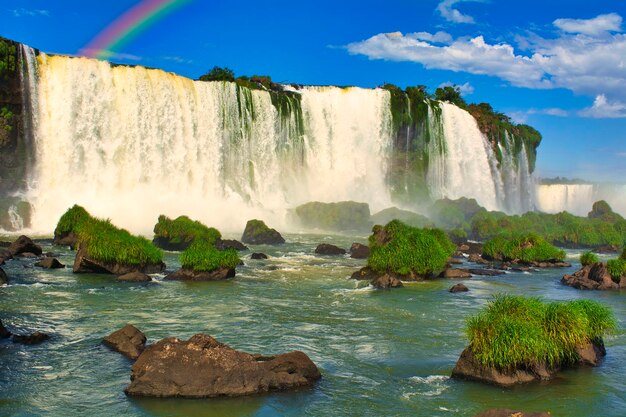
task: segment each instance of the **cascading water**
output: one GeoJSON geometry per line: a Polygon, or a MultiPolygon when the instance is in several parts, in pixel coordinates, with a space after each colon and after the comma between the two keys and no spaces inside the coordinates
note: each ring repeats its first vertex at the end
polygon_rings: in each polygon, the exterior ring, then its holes
{"type": "MultiPolygon", "coordinates": [[[[33,206],[32,226],[35,231],[48,232],[66,208],[80,203],[96,216],[111,218],[115,224],[148,235],[159,214],[174,216],[183,214],[226,230],[241,230],[246,220],[257,216],[279,227],[285,227],[286,211],[304,202],[353,200],[369,203],[373,212],[394,205],[388,181],[394,147],[394,126],[390,91],[380,89],[321,87],[286,88],[284,92],[254,90],[226,82],[197,82],[170,73],[139,67],[114,66],[102,61],[41,54],[37,63],[34,53],[25,57],[31,82],[27,87],[31,106],[36,162],[28,197],[33,206]]],[[[501,167],[491,146],[470,114],[451,104],[431,102],[423,114],[429,120],[420,128],[428,131],[422,146],[415,142],[414,128],[405,128],[403,170],[407,172],[415,161],[428,169],[427,182],[432,197],[474,197],[486,208],[514,211],[530,206],[522,192],[531,183],[524,149],[513,156],[512,148],[501,151],[504,158],[501,167]],[[423,149],[416,159],[408,153],[423,149]]],[[[408,176],[402,186],[408,189],[412,180],[408,176]]],[[[416,201],[412,208],[424,203],[416,201]]]]}
{"type": "Polygon", "coordinates": [[[614,211],[626,216],[626,185],[612,184],[541,184],[537,186],[537,205],[540,210],[550,213],[557,213],[563,211],[567,211],[576,215],[585,216],[591,211],[593,203],[600,200],[606,200],[614,211]]]}

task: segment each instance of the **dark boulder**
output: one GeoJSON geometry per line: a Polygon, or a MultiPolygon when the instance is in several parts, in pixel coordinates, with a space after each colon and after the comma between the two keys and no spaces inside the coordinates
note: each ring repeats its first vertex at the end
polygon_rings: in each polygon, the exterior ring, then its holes
{"type": "Polygon", "coordinates": [[[459,283],[457,284],[456,284],[449,289],[449,292],[453,293],[462,292],[467,292],[470,290],[463,284],[459,283]]]}
{"type": "Polygon", "coordinates": [[[620,285],[614,282],[605,264],[601,262],[598,262],[591,265],[584,266],[583,268],[571,275],[564,275],[561,282],[566,285],[579,289],[595,289],[600,290],[619,289],[620,285]]]}
{"type": "Polygon", "coordinates": [[[458,279],[471,278],[472,275],[466,270],[462,269],[450,268],[446,268],[440,275],[441,278],[447,278],[458,279]]]}
{"type": "Polygon", "coordinates": [[[124,275],[128,273],[138,271],[148,274],[161,272],[165,270],[165,264],[161,262],[154,264],[150,263],[146,264],[125,264],[114,262],[105,262],[96,260],[89,256],[83,248],[79,248],[74,261],[73,270],[74,273],[105,273],[117,275],[124,275]]]}
{"type": "Polygon", "coordinates": [[[311,385],[321,377],[319,370],[306,354],[298,351],[274,356],[255,355],[235,350],[207,335],[197,334],[187,341],[171,338],[164,339],[146,348],[134,364],[131,371],[131,382],[125,392],[132,396],[197,398],[252,395],[273,391],[283,391],[311,385]]]}
{"type": "Polygon", "coordinates": [[[365,267],[355,272],[351,275],[351,279],[360,280],[367,280],[371,281],[378,277],[380,274],[376,272],[372,269],[369,267],[365,267]]]}
{"type": "Polygon", "coordinates": [[[472,242],[465,242],[463,243],[457,247],[457,251],[463,253],[470,255],[474,254],[477,255],[481,255],[483,250],[483,245],[482,243],[472,242]]]}
{"type": "Polygon", "coordinates": [[[475,415],[474,417],[553,417],[549,412],[525,412],[516,410],[508,409],[490,409],[475,415]]]}
{"type": "Polygon", "coordinates": [[[233,249],[238,251],[242,251],[250,249],[242,243],[236,240],[226,240],[218,239],[215,244],[215,246],[218,250],[222,250],[233,249]]]}
{"type": "MultiPolygon", "coordinates": [[[[452,372],[452,377],[455,378],[479,381],[500,386],[511,386],[535,381],[550,380],[564,367],[550,367],[543,363],[536,363],[528,364],[515,368],[503,370],[481,364],[476,358],[472,350],[468,347],[462,353],[455,367],[452,372]]],[[[568,364],[568,367],[586,366],[596,366],[606,354],[602,340],[597,340],[591,343],[576,348],[579,357],[578,361],[572,364],[568,364]]]]}
{"type": "Polygon", "coordinates": [[[0,268],[0,285],[3,285],[8,283],[8,278],[6,274],[3,269],[0,268]]]}
{"type": "Polygon", "coordinates": [[[260,260],[264,259],[268,259],[268,257],[266,254],[262,253],[252,253],[251,255],[251,259],[260,260]]]}
{"type": "Polygon", "coordinates": [[[246,225],[245,229],[242,236],[242,242],[250,244],[282,244],[286,242],[279,232],[274,229],[269,228],[262,220],[249,220],[246,225]]]}
{"type": "Polygon", "coordinates": [[[167,275],[164,279],[167,280],[192,281],[211,281],[224,280],[235,276],[235,269],[223,267],[212,271],[196,271],[189,269],[183,268],[167,275]]]}
{"type": "Polygon", "coordinates": [[[19,343],[28,345],[32,345],[39,344],[49,339],[50,335],[37,331],[29,335],[21,335],[13,334],[12,339],[14,343],[19,343]]]}
{"type": "Polygon", "coordinates": [[[316,255],[317,254],[326,255],[342,255],[346,253],[345,249],[340,248],[334,245],[322,243],[317,246],[315,250],[316,255]]]}
{"type": "Polygon", "coordinates": [[[377,277],[372,280],[371,283],[372,286],[377,289],[383,289],[396,288],[403,287],[402,281],[392,274],[387,273],[377,277]]]}
{"type": "Polygon", "coordinates": [[[33,242],[31,239],[26,236],[22,235],[15,241],[9,246],[8,250],[12,256],[15,256],[26,253],[32,253],[37,256],[41,255],[43,251],[41,247],[33,242]]]}
{"type": "Polygon", "coordinates": [[[620,253],[621,249],[620,246],[616,245],[603,245],[593,250],[594,253],[605,254],[609,254],[620,253]]]}
{"type": "Polygon", "coordinates": [[[469,261],[475,263],[483,264],[486,265],[490,264],[490,262],[482,257],[480,254],[470,254],[468,258],[469,261]]]}
{"type": "Polygon", "coordinates": [[[174,242],[168,237],[163,237],[159,236],[154,238],[152,242],[157,247],[166,251],[181,251],[181,252],[185,250],[193,243],[193,239],[186,241],[178,241],[174,242]]]}
{"type": "Polygon", "coordinates": [[[152,281],[152,278],[148,275],[141,272],[135,271],[137,272],[131,272],[117,277],[116,281],[123,282],[148,282],[152,281]]]}
{"type": "Polygon", "coordinates": [[[539,262],[535,261],[531,262],[512,262],[518,264],[527,265],[531,267],[538,268],[566,268],[571,267],[571,264],[562,261],[555,260],[551,261],[543,261],[539,262]]]}
{"type": "Polygon", "coordinates": [[[369,257],[370,251],[369,247],[365,245],[356,242],[351,245],[350,252],[350,256],[351,258],[360,259],[365,259],[369,257]]]}
{"type": "Polygon", "coordinates": [[[0,322],[0,339],[4,339],[9,337],[11,336],[11,332],[6,329],[1,321],[0,322]]]}
{"type": "Polygon", "coordinates": [[[2,264],[2,261],[12,259],[12,257],[13,257],[11,253],[7,248],[1,247],[0,248],[0,264],[2,264]]]}
{"type": "Polygon", "coordinates": [[[129,323],[122,328],[110,334],[103,339],[103,344],[129,358],[129,359],[136,360],[144,349],[145,349],[146,339],[145,335],[134,326],[129,323]]]}
{"type": "Polygon", "coordinates": [[[65,265],[59,262],[56,258],[51,257],[47,257],[42,260],[36,263],[35,262],[35,266],[47,269],[58,269],[65,268],[65,265]]]}

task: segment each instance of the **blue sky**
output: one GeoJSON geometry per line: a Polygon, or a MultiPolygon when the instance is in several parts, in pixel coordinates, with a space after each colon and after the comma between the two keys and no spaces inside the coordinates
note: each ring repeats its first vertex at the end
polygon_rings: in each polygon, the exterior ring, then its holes
{"type": "MultiPolygon", "coordinates": [[[[309,84],[355,85],[371,88],[386,82],[403,86],[424,84],[432,90],[445,83],[461,84],[467,102],[490,102],[493,107],[537,128],[545,137],[539,149],[538,174],[545,177],[561,176],[580,177],[591,180],[626,182],[626,22],[626,2],[619,0],[553,0],[392,0],[240,1],[195,0],[156,23],[119,51],[114,61],[161,68],[194,78],[215,65],[231,67],[237,75],[269,74],[276,81],[309,84]]],[[[0,6],[0,35],[23,42],[47,52],[75,54],[112,21],[138,1],[132,0],[97,2],[78,0],[3,0],[0,6]]]]}

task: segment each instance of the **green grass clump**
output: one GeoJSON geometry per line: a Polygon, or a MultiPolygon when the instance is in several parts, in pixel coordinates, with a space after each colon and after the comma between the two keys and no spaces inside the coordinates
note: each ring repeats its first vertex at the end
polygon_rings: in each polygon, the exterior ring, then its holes
{"type": "Polygon", "coordinates": [[[551,367],[574,363],[579,359],[575,347],[589,343],[616,329],[617,323],[610,310],[597,302],[589,300],[579,300],[567,302],[556,302],[546,303],[537,298],[530,298],[506,295],[498,295],[478,314],[469,318],[467,322],[467,334],[470,341],[470,347],[478,361],[483,365],[503,370],[544,363],[551,367]]]}
{"type": "Polygon", "coordinates": [[[88,256],[96,261],[103,262],[119,263],[129,265],[155,264],[162,261],[162,252],[148,240],[142,237],[132,235],[128,231],[116,227],[108,220],[99,219],[91,216],[83,207],[76,205],[66,211],[60,219],[55,230],[55,235],[63,235],[72,232],[78,237],[78,246],[86,251],[88,256]]]}
{"type": "Polygon", "coordinates": [[[626,260],[626,248],[625,246],[621,254],[619,259],[624,260],[626,260]]]}
{"type": "Polygon", "coordinates": [[[619,280],[622,276],[626,275],[626,260],[620,259],[612,259],[607,262],[607,270],[614,280],[619,280]]]}
{"type": "Polygon", "coordinates": [[[228,268],[233,269],[241,262],[237,252],[233,249],[229,249],[224,251],[217,250],[211,242],[203,240],[196,240],[181,254],[180,258],[181,266],[186,269],[191,269],[198,272],[206,272],[213,271],[219,268],[228,268]]]}
{"type": "Polygon", "coordinates": [[[206,226],[198,221],[194,221],[186,216],[180,216],[173,220],[163,215],[158,217],[158,222],[154,228],[155,238],[163,238],[168,239],[170,243],[178,244],[183,243],[188,243],[197,240],[203,240],[214,243],[221,238],[221,234],[217,229],[206,226]]]}
{"type": "Polygon", "coordinates": [[[551,261],[556,260],[561,261],[565,259],[565,252],[558,249],[547,242],[540,236],[531,233],[508,239],[501,237],[497,237],[486,242],[483,247],[483,255],[488,258],[506,261],[519,260],[525,262],[534,262],[551,261]]]}
{"type": "Polygon", "coordinates": [[[580,257],[580,262],[582,266],[586,266],[594,264],[600,261],[597,255],[591,252],[585,252],[587,253],[583,253],[580,257]]]}
{"type": "Polygon", "coordinates": [[[404,275],[412,271],[418,275],[427,276],[437,271],[444,269],[448,258],[455,251],[455,246],[443,231],[436,229],[421,229],[411,227],[397,220],[393,220],[385,226],[374,226],[374,234],[369,238],[370,250],[370,255],[368,259],[368,266],[379,273],[394,272],[404,275]],[[386,242],[379,242],[376,236],[386,235],[386,242]]]}

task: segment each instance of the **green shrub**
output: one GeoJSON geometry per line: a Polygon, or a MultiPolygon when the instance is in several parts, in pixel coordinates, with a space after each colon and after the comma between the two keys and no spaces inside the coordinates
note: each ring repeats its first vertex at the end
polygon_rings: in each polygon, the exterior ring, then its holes
{"type": "Polygon", "coordinates": [[[443,231],[436,229],[421,229],[411,227],[397,220],[393,220],[385,226],[374,226],[374,234],[369,238],[370,250],[370,255],[368,259],[368,266],[379,273],[394,272],[404,275],[413,272],[422,276],[427,276],[444,268],[449,257],[455,251],[455,246],[443,231]],[[379,236],[385,236],[385,242],[379,242],[379,236]]]}
{"type": "Polygon", "coordinates": [[[212,242],[204,240],[196,240],[181,254],[180,258],[181,266],[184,268],[200,272],[206,272],[215,270],[223,267],[233,269],[241,262],[237,253],[234,249],[230,249],[223,251],[217,250],[212,242]]]}
{"type": "Polygon", "coordinates": [[[235,76],[233,71],[227,67],[223,68],[216,66],[214,66],[210,71],[203,75],[199,77],[199,81],[229,81],[231,82],[235,80],[235,76]]]}
{"type": "Polygon", "coordinates": [[[221,239],[221,234],[217,229],[206,226],[198,221],[194,221],[186,216],[180,216],[173,220],[163,215],[158,217],[158,222],[154,228],[155,238],[163,238],[168,239],[171,244],[188,243],[197,240],[205,240],[214,244],[217,240],[221,239]]]}
{"type": "Polygon", "coordinates": [[[87,252],[88,256],[96,261],[126,264],[130,265],[155,264],[162,261],[162,252],[145,238],[131,235],[128,231],[118,228],[111,224],[109,220],[104,220],[92,217],[83,207],[76,205],[66,211],[60,219],[55,229],[55,235],[63,235],[72,232],[77,236],[79,247],[87,252]]]}
{"type": "Polygon", "coordinates": [[[527,298],[518,296],[498,295],[480,313],[467,319],[467,333],[470,343],[470,348],[479,362],[484,365],[501,369],[511,369],[537,363],[546,363],[549,367],[575,362],[578,358],[576,347],[591,342],[616,329],[617,324],[610,310],[597,302],[589,300],[544,303],[539,298],[527,298]]]}
{"type": "Polygon", "coordinates": [[[612,259],[607,262],[607,269],[612,278],[618,280],[622,276],[626,275],[626,260],[620,259],[612,259]]]}
{"type": "Polygon", "coordinates": [[[586,266],[594,264],[600,261],[597,255],[591,252],[586,252],[580,256],[580,262],[582,266],[586,266]]]}
{"type": "Polygon", "coordinates": [[[527,234],[511,238],[497,237],[486,242],[483,247],[483,255],[487,258],[506,261],[519,260],[525,262],[537,262],[557,260],[561,261],[565,259],[565,252],[556,248],[547,242],[540,236],[533,234],[527,234]]]}

